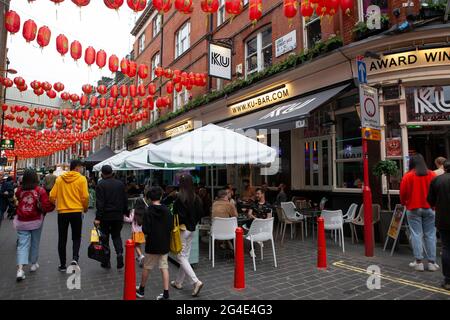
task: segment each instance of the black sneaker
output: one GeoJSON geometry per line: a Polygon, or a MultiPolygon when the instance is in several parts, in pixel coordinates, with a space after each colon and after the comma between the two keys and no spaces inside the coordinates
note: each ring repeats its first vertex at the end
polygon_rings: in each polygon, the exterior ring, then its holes
{"type": "Polygon", "coordinates": [[[111,264],[109,261],[106,263],[101,263],[101,267],[105,269],[111,269],[111,264]]]}
{"type": "Polygon", "coordinates": [[[136,286],[136,296],[139,298],[144,298],[145,293],[145,289],[140,286],[136,286]]]}
{"type": "Polygon", "coordinates": [[[167,299],[162,292],[161,294],[156,297],[156,300],[170,300],[168,296],[167,299]]]}
{"type": "Polygon", "coordinates": [[[65,265],[62,265],[58,266],[58,271],[62,272],[66,272],[67,270],[66,266],[65,265]]]}
{"type": "Polygon", "coordinates": [[[117,256],[117,269],[122,269],[124,266],[124,262],[123,257],[124,256],[121,255],[117,256]]]}

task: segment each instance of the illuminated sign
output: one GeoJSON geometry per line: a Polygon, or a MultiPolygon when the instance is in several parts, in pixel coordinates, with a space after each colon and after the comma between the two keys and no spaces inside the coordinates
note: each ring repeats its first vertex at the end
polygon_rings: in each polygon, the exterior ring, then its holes
{"type": "Polygon", "coordinates": [[[15,142],[14,140],[6,139],[2,139],[1,142],[1,146],[0,148],[3,150],[14,150],[15,142]]]}
{"type": "Polygon", "coordinates": [[[367,59],[368,73],[370,76],[379,73],[396,71],[414,68],[446,65],[450,65],[450,46],[445,48],[428,49],[404,52],[396,54],[391,54],[383,56],[379,60],[373,59],[367,59]]]}
{"type": "Polygon", "coordinates": [[[167,137],[171,137],[184,133],[193,129],[193,125],[192,121],[189,121],[181,125],[165,131],[165,136],[167,137]]]}
{"type": "Polygon", "coordinates": [[[261,95],[257,96],[230,106],[229,105],[229,109],[233,115],[238,114],[245,113],[257,109],[282,101],[290,97],[289,90],[287,87],[284,87],[279,89],[265,93],[261,95]]]}

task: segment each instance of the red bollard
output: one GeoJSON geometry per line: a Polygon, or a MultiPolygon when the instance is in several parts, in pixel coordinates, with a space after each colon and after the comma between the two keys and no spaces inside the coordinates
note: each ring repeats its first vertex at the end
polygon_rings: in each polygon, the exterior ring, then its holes
{"type": "Polygon", "coordinates": [[[317,264],[317,268],[323,269],[328,267],[327,266],[326,245],[325,233],[324,226],[324,220],[322,217],[318,217],[317,221],[318,225],[318,240],[317,245],[318,249],[317,264]]]}
{"type": "Polygon", "coordinates": [[[126,247],[125,264],[124,287],[124,291],[123,300],[136,300],[136,275],[135,266],[134,251],[135,245],[133,239],[127,239],[125,247],[126,247]]]}
{"type": "Polygon", "coordinates": [[[244,258],[244,249],[243,234],[243,230],[241,227],[237,227],[235,233],[236,233],[235,248],[235,263],[234,286],[235,289],[245,289],[245,281],[244,258]]]}

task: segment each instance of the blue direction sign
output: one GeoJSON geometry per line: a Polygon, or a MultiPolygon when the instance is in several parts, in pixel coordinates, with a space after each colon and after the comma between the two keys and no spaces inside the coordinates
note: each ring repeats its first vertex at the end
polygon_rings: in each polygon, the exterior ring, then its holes
{"type": "Polygon", "coordinates": [[[358,80],[360,84],[366,84],[367,82],[367,69],[365,61],[359,60],[357,62],[358,80]]]}

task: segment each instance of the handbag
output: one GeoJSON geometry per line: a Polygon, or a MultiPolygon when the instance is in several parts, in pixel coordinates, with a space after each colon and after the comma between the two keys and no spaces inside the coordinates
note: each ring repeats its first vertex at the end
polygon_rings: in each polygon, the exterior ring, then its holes
{"type": "Polygon", "coordinates": [[[88,256],[89,258],[97,261],[103,263],[107,263],[110,259],[110,250],[108,246],[103,244],[100,232],[97,227],[93,231],[97,232],[97,237],[92,237],[92,231],[91,233],[91,240],[95,240],[98,239],[98,242],[91,242],[88,248],[88,256]]]}
{"type": "Polygon", "coordinates": [[[178,254],[180,253],[182,249],[181,234],[179,223],[178,214],[174,215],[173,223],[173,227],[171,232],[170,245],[170,251],[174,254],[178,254]]]}

